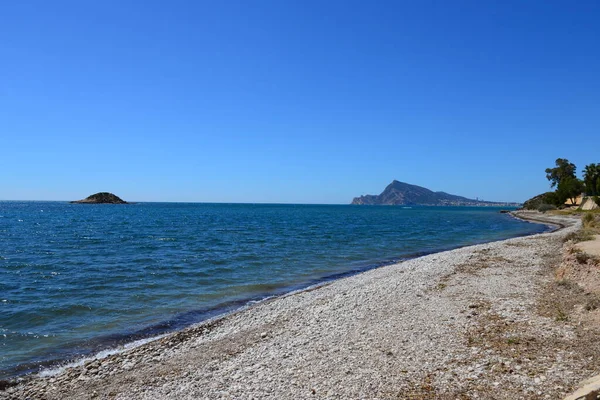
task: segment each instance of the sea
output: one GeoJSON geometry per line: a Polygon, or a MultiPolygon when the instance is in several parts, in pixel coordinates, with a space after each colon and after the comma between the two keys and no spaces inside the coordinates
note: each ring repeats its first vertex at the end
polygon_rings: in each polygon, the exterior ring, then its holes
{"type": "Polygon", "coordinates": [[[66,202],[0,201],[0,379],[5,380],[54,368],[138,341],[159,336],[266,299],[414,257],[459,247],[544,232],[549,227],[518,220],[494,207],[412,207],[390,206],[169,203],[141,203],[125,205],[70,204],[66,202]]]}

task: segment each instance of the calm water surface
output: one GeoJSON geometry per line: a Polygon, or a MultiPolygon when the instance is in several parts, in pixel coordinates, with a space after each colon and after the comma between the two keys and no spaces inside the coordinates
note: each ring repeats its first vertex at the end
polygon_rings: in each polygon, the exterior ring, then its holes
{"type": "Polygon", "coordinates": [[[0,379],[8,378],[138,339],[174,330],[263,298],[410,257],[471,244],[542,232],[547,227],[520,221],[499,212],[497,208],[380,207],[348,206],[152,203],[128,205],[73,205],[62,202],[0,202],[0,379]]]}

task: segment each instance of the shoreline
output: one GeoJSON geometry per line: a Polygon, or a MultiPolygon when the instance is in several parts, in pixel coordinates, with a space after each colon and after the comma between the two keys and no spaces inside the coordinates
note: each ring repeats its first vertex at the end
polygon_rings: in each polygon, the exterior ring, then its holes
{"type": "MultiPolygon", "coordinates": [[[[0,379],[0,391],[4,388],[11,387],[23,382],[57,375],[70,368],[75,368],[89,362],[104,359],[109,355],[120,354],[142,345],[202,324],[209,323],[249,309],[265,302],[308,291],[314,290],[340,280],[359,275],[374,270],[387,267],[423,257],[469,247],[551,232],[565,227],[547,219],[539,219],[520,217],[513,214],[520,211],[515,210],[508,213],[513,218],[546,226],[549,230],[539,233],[531,233],[488,241],[484,241],[427,251],[408,254],[402,257],[370,263],[350,270],[329,275],[314,279],[305,284],[296,284],[280,288],[276,291],[236,301],[227,302],[211,308],[192,310],[182,314],[175,315],[172,319],[159,322],[154,325],[145,327],[138,331],[122,335],[122,339],[111,334],[109,339],[117,344],[107,346],[99,350],[93,350],[83,353],[75,358],[55,359],[49,359],[40,364],[23,369],[24,372],[15,374],[11,377],[0,379]],[[208,315],[193,323],[182,322],[188,314],[208,315]],[[153,332],[148,335],[142,332],[153,332]],[[559,229],[552,230],[553,226],[559,229]]],[[[102,335],[96,339],[102,342],[102,335]]]]}
{"type": "MultiPolygon", "coordinates": [[[[332,281],[322,283],[273,298],[221,315],[118,354],[111,355],[101,360],[93,360],[54,377],[35,377],[20,385],[0,393],[0,399],[4,399],[3,394],[14,395],[18,398],[22,394],[32,391],[39,393],[43,392],[47,398],[71,398],[69,393],[61,390],[63,384],[68,383],[69,388],[74,387],[78,394],[74,398],[92,398],[94,391],[87,391],[88,383],[98,377],[98,386],[105,386],[102,381],[121,374],[137,376],[137,365],[143,369],[185,358],[182,347],[190,351],[199,347],[206,347],[212,343],[234,338],[241,339],[237,336],[248,337],[248,330],[255,332],[248,340],[257,345],[276,337],[272,332],[279,324],[273,314],[294,310],[300,314],[313,313],[319,304],[314,302],[324,297],[340,298],[351,297],[356,298],[359,293],[352,293],[349,289],[362,289],[385,276],[396,283],[395,287],[402,286],[403,279],[398,283],[398,275],[409,273],[401,278],[409,277],[412,282],[416,279],[417,285],[404,288],[404,293],[411,292],[417,301],[414,305],[418,307],[419,300],[431,295],[430,288],[423,289],[429,281],[420,278],[431,275],[438,282],[453,274],[452,268],[469,262],[474,253],[490,248],[494,248],[528,240],[538,237],[555,237],[558,233],[558,229],[551,232],[462,247],[456,249],[434,253],[394,264],[384,266],[332,281]],[[307,308],[303,309],[294,304],[299,300],[307,304],[307,308]],[[440,264],[440,260],[444,260],[453,265],[440,264]],[[100,372],[107,369],[107,376],[100,372]],[[146,356],[153,353],[151,359],[146,356]],[[261,327],[256,331],[256,324],[261,327]],[[56,390],[56,397],[52,397],[56,390]]],[[[361,304],[382,311],[377,302],[373,303],[373,299],[367,299],[366,303],[360,302],[356,303],[355,308],[361,304]]],[[[128,391],[124,398],[153,398],[141,393],[128,391]]],[[[229,349],[220,347],[222,354],[231,356],[229,349]]],[[[448,319],[454,319],[459,316],[452,310],[448,319]]],[[[156,398],[170,397],[159,391],[156,398]]],[[[351,312],[342,303],[339,308],[351,312]]],[[[329,319],[336,318],[329,312],[329,319]]],[[[547,225],[550,221],[539,221],[547,225]]],[[[338,329],[339,334],[347,331],[338,329]]],[[[555,223],[557,218],[549,218],[555,223]]],[[[214,349],[205,349],[212,353],[214,349]]],[[[284,359],[292,357],[290,353],[284,359]]],[[[377,324],[383,321],[375,320],[377,324]]]]}
{"type": "Polygon", "coordinates": [[[521,210],[517,210],[507,213],[515,218],[525,221],[539,224],[543,224],[550,227],[556,228],[549,232],[554,232],[558,231],[567,227],[566,223],[560,222],[560,217],[554,217],[543,214],[540,215],[540,213],[536,211],[521,210]]]}

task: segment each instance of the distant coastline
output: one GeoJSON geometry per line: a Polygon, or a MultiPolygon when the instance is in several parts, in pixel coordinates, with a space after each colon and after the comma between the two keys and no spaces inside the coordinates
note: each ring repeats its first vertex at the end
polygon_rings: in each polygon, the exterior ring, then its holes
{"type": "Polygon", "coordinates": [[[512,202],[499,202],[485,201],[477,199],[472,199],[443,192],[435,192],[431,190],[420,186],[394,180],[392,183],[387,186],[381,194],[377,195],[364,195],[353,199],[351,205],[374,205],[427,206],[473,206],[496,207],[520,207],[522,203],[512,202]]]}

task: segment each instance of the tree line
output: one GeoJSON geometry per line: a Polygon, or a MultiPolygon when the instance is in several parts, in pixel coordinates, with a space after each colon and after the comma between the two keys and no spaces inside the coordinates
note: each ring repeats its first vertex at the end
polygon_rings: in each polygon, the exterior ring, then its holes
{"type": "Polygon", "coordinates": [[[583,173],[583,180],[576,177],[576,166],[567,159],[558,158],[555,162],[556,167],[545,169],[546,177],[550,182],[552,188],[556,188],[554,192],[549,192],[544,195],[544,199],[546,203],[554,205],[558,207],[564,205],[567,200],[571,200],[572,204],[576,204],[576,198],[581,195],[593,196],[595,201],[600,205],[598,197],[600,194],[600,163],[597,164],[593,163],[585,166],[583,173]]]}

